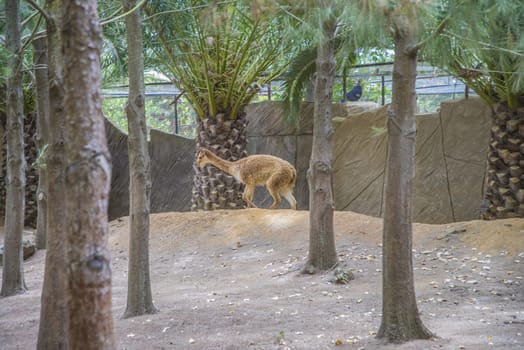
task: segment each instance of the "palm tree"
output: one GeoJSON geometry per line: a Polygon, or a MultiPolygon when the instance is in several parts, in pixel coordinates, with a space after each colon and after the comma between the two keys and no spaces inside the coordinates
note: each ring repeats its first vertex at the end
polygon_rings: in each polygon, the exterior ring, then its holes
{"type": "MultiPolygon", "coordinates": [[[[280,25],[276,19],[263,21],[259,18],[254,18],[240,2],[221,4],[214,2],[190,0],[186,1],[165,1],[152,4],[146,9],[153,35],[151,39],[157,47],[155,53],[176,85],[182,90],[198,116],[196,148],[204,147],[211,150],[221,158],[232,161],[245,157],[247,153],[247,122],[245,108],[262,86],[271,81],[283,71],[285,64],[279,64],[283,50],[282,37],[279,33],[280,25]]],[[[201,169],[195,166],[192,205],[193,210],[201,209],[210,210],[221,208],[243,208],[245,204],[241,197],[243,186],[232,177],[212,167],[201,169]]]]}
{"type": "Polygon", "coordinates": [[[523,175],[524,155],[524,42],[522,35],[524,31],[524,7],[520,0],[489,0],[481,1],[468,0],[464,1],[448,1],[441,9],[443,16],[451,14],[442,33],[425,54],[432,63],[445,69],[463,81],[467,86],[475,91],[492,109],[492,123],[487,162],[487,177],[485,187],[485,201],[482,215],[485,219],[524,216],[524,180],[523,175]]]}

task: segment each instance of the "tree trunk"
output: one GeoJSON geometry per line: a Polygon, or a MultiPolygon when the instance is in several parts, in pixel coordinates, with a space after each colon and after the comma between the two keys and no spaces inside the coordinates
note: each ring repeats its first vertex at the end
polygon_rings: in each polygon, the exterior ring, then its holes
{"type": "MultiPolygon", "coordinates": [[[[130,178],[130,228],[128,274],[128,284],[127,305],[123,317],[129,317],[157,312],[152,300],[149,261],[149,240],[151,177],[150,172],[150,160],[148,149],[145,109],[145,91],[143,77],[143,48],[140,10],[136,10],[126,16],[126,26],[129,61],[128,65],[129,75],[129,96],[126,106],[126,111],[128,123],[128,147],[130,178]]],[[[123,5],[125,13],[129,11],[136,5],[136,0],[124,0],[123,5]]]]}
{"type": "MultiPolygon", "coordinates": [[[[3,178],[5,176],[4,171],[4,162],[5,142],[5,128],[6,122],[5,107],[3,111],[0,104],[0,178],[3,178]]],[[[6,92],[5,87],[0,84],[0,96],[6,96],[6,92]]],[[[5,197],[5,185],[4,188],[0,188],[0,196],[5,197]]]]}
{"type": "Polygon", "coordinates": [[[36,86],[37,104],[37,126],[36,145],[39,152],[39,158],[37,163],[38,173],[38,187],[36,197],[37,203],[36,249],[46,249],[46,243],[47,207],[47,174],[45,154],[49,139],[48,123],[49,121],[49,97],[47,47],[47,37],[40,37],[33,41],[34,52],[33,57],[36,86]]]}
{"type": "Polygon", "coordinates": [[[53,349],[69,349],[69,343],[68,335],[69,315],[67,305],[67,279],[65,266],[67,266],[67,235],[65,218],[66,208],[66,197],[64,172],[66,167],[64,130],[65,125],[62,41],[60,28],[62,0],[46,0],[46,10],[50,19],[46,22],[48,57],[49,94],[49,130],[48,153],[46,158],[47,180],[47,201],[54,204],[47,207],[46,254],[44,278],[41,300],[40,320],[37,346],[38,350],[53,349]]]}
{"type": "Polygon", "coordinates": [[[481,214],[484,219],[497,219],[515,217],[524,217],[524,108],[510,109],[506,102],[500,102],[494,106],[490,138],[490,145],[488,155],[488,165],[485,196],[488,206],[486,211],[481,214]]]}
{"type": "Polygon", "coordinates": [[[20,30],[20,5],[18,0],[6,0],[6,22],[7,48],[10,55],[8,63],[9,73],[7,81],[6,111],[7,121],[6,127],[7,151],[6,196],[4,250],[1,296],[9,296],[25,292],[26,288],[24,278],[22,237],[23,239],[25,200],[25,172],[24,139],[22,75],[22,66],[20,30]]]}
{"type": "Polygon", "coordinates": [[[115,349],[111,304],[111,275],[110,254],[108,246],[108,224],[107,211],[111,174],[111,162],[106,139],[101,104],[100,59],[102,40],[102,30],[97,15],[97,0],[65,0],[63,4],[62,33],[64,60],[64,80],[65,92],[67,161],[66,176],[66,223],[68,230],[68,243],[69,345],[72,349],[115,349]]]}
{"type": "Polygon", "coordinates": [[[326,270],[333,267],[338,261],[335,245],[333,221],[334,211],[334,203],[332,189],[332,139],[334,132],[332,121],[332,95],[335,70],[334,45],[334,35],[337,24],[333,18],[322,24],[324,39],[318,48],[317,63],[317,73],[315,87],[315,96],[312,152],[307,176],[309,185],[310,225],[309,252],[308,260],[303,271],[307,273],[314,273],[318,270],[326,270]]]}
{"type": "Polygon", "coordinates": [[[395,51],[392,93],[392,103],[388,110],[388,145],[385,193],[385,205],[383,229],[383,292],[382,321],[376,338],[383,338],[386,342],[399,343],[414,339],[426,339],[432,336],[420,319],[416,301],[413,275],[412,254],[413,183],[414,177],[416,122],[415,112],[416,108],[416,96],[415,91],[417,56],[416,41],[416,19],[409,3],[397,10],[400,14],[392,19],[394,29],[395,51]]]}
{"type": "MultiPolygon", "coordinates": [[[[193,181],[192,210],[239,209],[244,208],[246,204],[241,197],[244,189],[244,185],[236,181],[233,176],[227,174],[212,166],[207,166],[202,169],[198,168],[195,163],[194,167],[195,173],[193,181]]],[[[211,116],[198,122],[197,131],[197,150],[202,147],[212,150],[216,154],[225,160],[234,161],[247,156],[247,120],[244,112],[234,120],[227,120],[224,113],[220,113],[215,117],[211,116]]]]}

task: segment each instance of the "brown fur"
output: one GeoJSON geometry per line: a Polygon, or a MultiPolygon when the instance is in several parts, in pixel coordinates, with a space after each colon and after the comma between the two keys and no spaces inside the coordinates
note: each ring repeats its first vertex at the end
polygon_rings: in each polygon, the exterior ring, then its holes
{"type": "Polygon", "coordinates": [[[292,193],[296,179],[296,170],[290,163],[280,158],[269,155],[252,155],[233,162],[222,159],[207,149],[202,148],[198,151],[196,162],[199,167],[203,167],[207,164],[211,164],[223,171],[233,176],[239,181],[246,185],[242,197],[249,207],[256,207],[253,202],[254,190],[257,185],[265,186],[272,197],[274,201],[270,208],[276,208],[281,202],[280,194],[288,201],[292,209],[296,209],[296,201],[292,193]]]}

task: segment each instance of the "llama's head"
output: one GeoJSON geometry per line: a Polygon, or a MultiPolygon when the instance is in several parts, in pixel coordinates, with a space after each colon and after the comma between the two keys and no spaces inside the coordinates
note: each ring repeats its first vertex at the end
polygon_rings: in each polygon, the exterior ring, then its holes
{"type": "Polygon", "coordinates": [[[208,155],[208,154],[212,153],[208,150],[203,148],[200,148],[197,154],[196,158],[196,162],[197,166],[201,168],[210,162],[208,155]]]}

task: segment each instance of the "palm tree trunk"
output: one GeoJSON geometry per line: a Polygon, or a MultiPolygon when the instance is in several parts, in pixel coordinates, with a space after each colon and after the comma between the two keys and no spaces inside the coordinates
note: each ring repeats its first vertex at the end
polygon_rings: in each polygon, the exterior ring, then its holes
{"type": "Polygon", "coordinates": [[[483,219],[495,219],[515,217],[524,217],[524,107],[511,109],[506,102],[500,102],[494,105],[488,157],[485,198],[487,206],[482,213],[483,219]]]}
{"type": "MultiPolygon", "coordinates": [[[[195,162],[194,168],[195,172],[193,180],[192,210],[241,209],[247,205],[241,197],[245,186],[241,183],[236,181],[233,176],[225,173],[215,167],[209,165],[201,169],[197,167],[195,162]]],[[[247,156],[247,121],[245,113],[239,115],[236,119],[232,120],[227,119],[223,113],[219,113],[216,117],[209,117],[199,121],[197,127],[197,153],[199,148],[205,148],[210,150],[222,158],[229,161],[234,161],[247,156]]]]}

